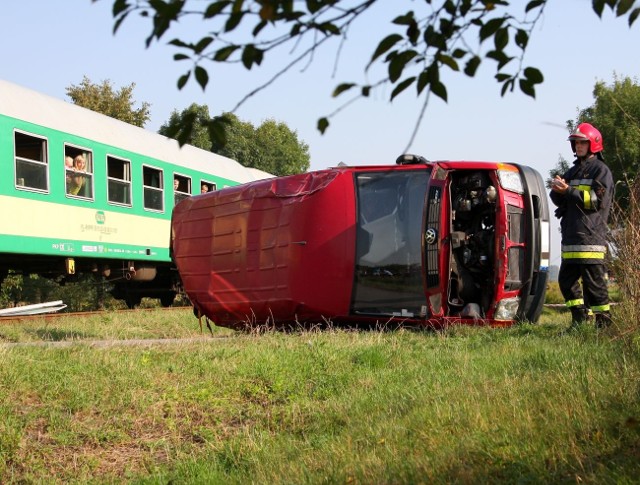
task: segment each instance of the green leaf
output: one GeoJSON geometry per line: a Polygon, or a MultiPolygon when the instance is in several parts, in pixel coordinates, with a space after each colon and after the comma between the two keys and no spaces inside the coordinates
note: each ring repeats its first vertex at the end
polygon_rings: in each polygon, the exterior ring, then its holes
{"type": "Polygon", "coordinates": [[[227,20],[224,30],[225,32],[229,32],[233,30],[238,26],[241,21],[243,17],[244,13],[240,12],[238,13],[232,13],[227,20]]]}
{"type": "Polygon", "coordinates": [[[515,40],[516,45],[522,49],[522,50],[526,49],[528,43],[529,37],[528,33],[524,30],[522,29],[518,29],[516,33],[515,40]]]}
{"type": "Polygon", "coordinates": [[[176,38],[172,40],[167,44],[172,45],[177,47],[188,48],[192,48],[192,46],[181,40],[177,38],[176,38]]]}
{"type": "Polygon", "coordinates": [[[317,25],[318,30],[319,30],[325,34],[334,35],[340,35],[340,30],[334,23],[328,22],[324,22],[322,23],[317,25]]]}
{"type": "Polygon", "coordinates": [[[188,70],[186,74],[182,75],[178,80],[177,85],[178,89],[180,90],[185,86],[189,79],[191,74],[191,70],[188,70]]]}
{"type": "Polygon", "coordinates": [[[531,83],[524,79],[520,79],[519,84],[520,88],[523,93],[532,97],[535,98],[535,89],[533,83],[531,83]]]}
{"type": "Polygon", "coordinates": [[[621,16],[628,12],[633,6],[635,2],[635,0],[619,0],[616,10],[616,16],[621,16]]]}
{"type": "Polygon", "coordinates": [[[398,95],[412,84],[415,82],[416,78],[415,76],[406,79],[396,85],[396,86],[393,90],[390,97],[390,101],[391,101],[398,95]]]}
{"type": "Polygon", "coordinates": [[[475,56],[468,60],[467,62],[464,71],[465,74],[470,77],[474,77],[477,70],[481,62],[481,58],[479,56],[475,56]]]}
{"type": "Polygon", "coordinates": [[[206,123],[207,130],[211,141],[215,146],[224,147],[227,142],[227,126],[230,122],[224,116],[217,116],[213,118],[206,123]]]}
{"type": "Polygon", "coordinates": [[[317,126],[318,130],[323,134],[324,134],[329,125],[329,120],[325,117],[318,119],[317,126]]]}
{"type": "Polygon", "coordinates": [[[502,51],[508,45],[509,39],[508,28],[505,27],[498,30],[495,34],[494,39],[494,43],[496,50],[502,51]]]}
{"type": "Polygon", "coordinates": [[[536,8],[537,8],[546,3],[546,0],[532,0],[526,5],[525,9],[525,13],[526,13],[536,8]]]}
{"type": "Polygon", "coordinates": [[[633,10],[629,16],[629,21],[628,21],[630,28],[640,14],[640,8],[637,8],[633,10]]]}
{"type": "Polygon", "coordinates": [[[494,35],[502,25],[506,18],[494,18],[485,23],[480,29],[479,34],[481,42],[494,35]]]}
{"type": "Polygon", "coordinates": [[[485,56],[488,58],[496,60],[498,63],[497,69],[500,69],[510,62],[513,58],[506,55],[503,51],[494,50],[487,52],[485,56]]]}
{"type": "Polygon", "coordinates": [[[255,37],[259,34],[261,30],[263,30],[268,24],[268,22],[266,21],[261,21],[255,26],[252,32],[252,35],[255,37]]]}
{"type": "Polygon", "coordinates": [[[459,71],[459,67],[457,62],[451,57],[446,55],[441,52],[439,52],[437,56],[438,60],[443,64],[446,65],[455,71],[459,71]]]}
{"type": "Polygon", "coordinates": [[[178,61],[190,59],[190,57],[189,56],[184,54],[178,53],[173,56],[174,61],[178,61]]]}
{"type": "Polygon", "coordinates": [[[209,79],[208,73],[205,69],[200,66],[196,66],[195,69],[195,76],[196,80],[203,90],[204,91],[208,83],[209,79]]]}
{"type": "Polygon", "coordinates": [[[129,3],[125,0],[115,0],[113,4],[112,11],[113,18],[117,16],[122,12],[126,10],[130,7],[129,3]]]}
{"type": "Polygon", "coordinates": [[[231,1],[217,1],[209,4],[203,15],[204,19],[208,19],[214,17],[222,12],[224,8],[231,4],[231,1]]]}
{"type": "Polygon", "coordinates": [[[544,78],[541,72],[536,68],[530,67],[528,67],[524,69],[524,74],[526,78],[530,83],[534,84],[538,84],[543,82],[544,78]]]}
{"type": "Polygon", "coordinates": [[[413,22],[415,22],[415,19],[413,11],[409,11],[405,14],[397,17],[391,22],[397,25],[409,25],[413,22]]]}
{"type": "Polygon", "coordinates": [[[363,97],[369,97],[371,89],[371,86],[367,85],[365,86],[363,86],[361,90],[361,93],[363,97]]]}
{"type": "Polygon", "coordinates": [[[332,97],[336,97],[343,93],[347,91],[357,85],[354,83],[342,83],[335,88],[332,94],[332,97]]]}
{"type": "Polygon", "coordinates": [[[605,4],[604,0],[593,0],[592,3],[592,7],[593,9],[600,18],[602,15],[605,4]]]}
{"type": "Polygon", "coordinates": [[[214,61],[219,62],[223,62],[227,60],[236,50],[241,47],[236,45],[230,45],[232,46],[227,46],[220,49],[215,53],[214,57],[214,61]]]}
{"type": "Polygon", "coordinates": [[[512,78],[507,81],[504,82],[501,91],[501,96],[504,96],[507,90],[509,89],[513,91],[515,83],[515,79],[512,78]]]}
{"type": "Polygon", "coordinates": [[[431,92],[442,99],[446,102],[447,102],[447,92],[446,87],[443,83],[439,81],[435,82],[431,81],[431,92]]]}
{"type": "Polygon", "coordinates": [[[463,49],[458,48],[453,51],[452,56],[457,59],[459,59],[463,57],[467,54],[467,51],[463,49]]]}
{"type": "Polygon", "coordinates": [[[207,48],[211,43],[214,40],[213,37],[203,37],[195,46],[193,50],[197,54],[199,54],[207,48]]]}
{"type": "Polygon", "coordinates": [[[306,0],[306,2],[307,10],[312,14],[317,12],[321,7],[322,2],[321,2],[317,0],[306,0]]]}
{"type": "Polygon", "coordinates": [[[242,54],[242,62],[246,69],[250,70],[254,64],[260,65],[263,59],[264,52],[260,49],[256,48],[254,44],[249,44],[244,47],[242,54]]]}
{"type": "Polygon", "coordinates": [[[430,83],[429,74],[427,70],[423,70],[419,75],[418,77],[417,88],[417,95],[421,94],[425,87],[430,83]]]}
{"type": "Polygon", "coordinates": [[[398,41],[402,40],[402,36],[398,34],[391,34],[384,38],[378,45],[367,67],[367,68],[380,56],[386,52],[394,46],[398,41]]]}
{"type": "Polygon", "coordinates": [[[413,58],[417,56],[417,52],[412,50],[407,50],[399,53],[393,57],[389,63],[388,69],[390,81],[394,83],[399,79],[403,71],[406,66],[413,58]]]}

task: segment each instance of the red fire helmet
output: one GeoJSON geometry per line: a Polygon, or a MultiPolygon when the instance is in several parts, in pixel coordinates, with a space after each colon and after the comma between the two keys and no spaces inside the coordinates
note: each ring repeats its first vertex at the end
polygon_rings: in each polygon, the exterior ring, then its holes
{"type": "Polygon", "coordinates": [[[601,133],[592,125],[588,123],[580,123],[571,134],[568,139],[571,143],[573,151],[575,152],[575,140],[586,140],[590,142],[590,152],[594,154],[603,151],[603,143],[601,133]]]}

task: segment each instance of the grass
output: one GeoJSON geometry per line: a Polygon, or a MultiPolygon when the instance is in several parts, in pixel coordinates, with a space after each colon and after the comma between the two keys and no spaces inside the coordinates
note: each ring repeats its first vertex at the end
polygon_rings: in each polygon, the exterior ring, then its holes
{"type": "Polygon", "coordinates": [[[0,483],[8,483],[356,483],[576,483],[636,483],[640,474],[640,342],[586,327],[568,335],[562,332],[569,324],[567,313],[546,312],[540,325],[522,324],[509,329],[453,328],[443,332],[385,331],[342,331],[248,334],[215,329],[225,339],[200,336],[197,322],[188,309],[144,314],[115,314],[0,326],[0,342],[75,341],[71,346],[36,345],[0,346],[0,483]],[[91,345],[90,340],[189,337],[189,341],[167,345],[91,345]]]}

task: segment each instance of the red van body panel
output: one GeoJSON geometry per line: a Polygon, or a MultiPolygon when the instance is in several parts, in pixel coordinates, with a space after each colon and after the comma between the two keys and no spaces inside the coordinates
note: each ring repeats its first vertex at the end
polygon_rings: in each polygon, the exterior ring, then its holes
{"type": "Polygon", "coordinates": [[[519,319],[536,320],[540,314],[547,278],[548,252],[548,210],[543,180],[533,169],[512,164],[477,162],[428,162],[403,165],[343,167],[259,181],[192,197],[179,203],[173,211],[171,251],[185,290],[197,314],[207,315],[215,324],[237,328],[264,324],[353,323],[387,323],[393,321],[432,326],[460,323],[504,325],[519,319]]]}
{"type": "Polygon", "coordinates": [[[292,320],[312,318],[320,314],[330,317],[348,314],[353,276],[355,233],[355,217],[352,173],[343,171],[329,170],[304,174],[294,177],[269,179],[226,189],[195,197],[181,203],[174,209],[173,240],[173,255],[188,295],[202,313],[213,316],[221,324],[242,321],[263,321],[271,315],[291,315],[292,320]]]}

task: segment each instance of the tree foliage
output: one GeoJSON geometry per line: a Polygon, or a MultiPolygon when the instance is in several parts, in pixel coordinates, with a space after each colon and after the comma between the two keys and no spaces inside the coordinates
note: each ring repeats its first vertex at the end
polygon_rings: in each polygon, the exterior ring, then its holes
{"type": "Polygon", "coordinates": [[[79,85],[72,85],[66,88],[67,94],[74,104],[81,106],[119,120],[132,124],[136,126],[143,127],[150,118],[150,104],[144,101],[139,108],[134,109],[133,91],[135,87],[135,83],[122,87],[116,92],[110,80],[105,80],[100,84],[95,84],[85,76],[79,85]]]}
{"type": "Polygon", "coordinates": [[[241,121],[236,115],[227,113],[215,118],[210,118],[208,106],[194,103],[181,112],[175,111],[171,114],[169,121],[161,126],[159,133],[172,138],[179,138],[180,143],[188,143],[200,148],[234,159],[245,166],[259,169],[275,175],[288,175],[307,171],[310,164],[308,145],[299,139],[296,132],[292,130],[284,123],[273,120],[267,120],[257,127],[248,122],[241,121]],[[211,136],[211,128],[215,126],[214,120],[223,120],[225,128],[223,141],[211,136]]]}
{"type": "MultiPolygon", "coordinates": [[[[372,53],[365,70],[376,64],[383,64],[385,74],[372,83],[340,82],[333,91],[334,98],[349,92],[354,96],[335,111],[320,118],[316,124],[322,133],[328,128],[330,118],[355,99],[369,96],[373,90],[384,85],[392,85],[387,91],[391,100],[411,88],[416,96],[423,98],[422,117],[431,93],[447,101],[448,91],[440,76],[444,69],[474,77],[483,61],[494,63],[496,81],[500,84],[502,96],[516,88],[534,98],[536,85],[543,83],[543,75],[538,68],[524,64],[525,53],[534,29],[549,0],[531,0],[525,3],[502,0],[424,0],[419,2],[396,2],[396,11],[389,20],[394,32],[382,38],[372,38],[372,53]]],[[[292,54],[270,79],[240,100],[236,108],[297,64],[313,61],[314,54],[330,40],[337,39],[340,46],[347,41],[349,31],[378,0],[212,0],[113,0],[114,33],[130,15],[136,13],[151,20],[151,27],[146,40],[147,46],[169,34],[175,24],[187,16],[200,18],[206,35],[196,34],[194,39],[173,38],[168,42],[177,49],[173,59],[190,65],[176,83],[181,90],[193,78],[204,90],[211,79],[206,64],[210,62],[221,64],[240,63],[248,70],[261,66],[270,54],[285,46],[292,54]]],[[[607,6],[618,16],[625,16],[631,26],[640,14],[637,0],[592,0],[592,9],[600,17],[607,6]]],[[[224,138],[225,119],[212,119],[211,135],[224,138]]]]}
{"type": "Polygon", "coordinates": [[[189,144],[207,151],[212,151],[212,143],[207,128],[211,119],[209,112],[208,106],[194,103],[181,112],[174,110],[171,114],[169,120],[162,125],[157,132],[168,137],[178,139],[183,144],[189,144]]]}

